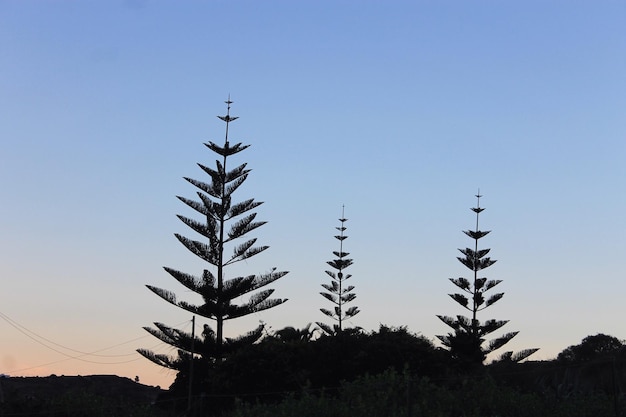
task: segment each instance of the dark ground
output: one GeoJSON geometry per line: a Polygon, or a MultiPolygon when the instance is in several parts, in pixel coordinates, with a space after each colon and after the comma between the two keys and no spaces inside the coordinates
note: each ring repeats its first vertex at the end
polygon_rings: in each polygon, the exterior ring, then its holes
{"type": "Polygon", "coordinates": [[[53,376],[44,377],[0,377],[0,403],[6,404],[24,401],[48,401],[62,398],[70,393],[78,392],[103,398],[108,398],[117,402],[121,400],[137,404],[149,404],[155,401],[157,397],[163,390],[157,387],[143,385],[128,378],[111,375],[71,376],[53,376]]]}

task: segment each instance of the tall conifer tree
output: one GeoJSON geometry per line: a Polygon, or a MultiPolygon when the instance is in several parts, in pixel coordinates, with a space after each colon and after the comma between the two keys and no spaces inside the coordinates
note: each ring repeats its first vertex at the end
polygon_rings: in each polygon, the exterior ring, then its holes
{"type": "MultiPolygon", "coordinates": [[[[496,262],[487,256],[491,249],[479,249],[478,241],[491,232],[479,230],[479,215],[485,209],[480,207],[480,194],[476,194],[477,207],[471,209],[476,215],[476,221],[475,230],[463,231],[468,236],[474,240],[473,248],[458,249],[465,256],[456,258],[472,272],[471,281],[462,277],[456,279],[450,278],[451,282],[466,294],[457,293],[448,295],[465,309],[471,313],[471,318],[460,315],[453,317],[439,315],[437,317],[454,330],[451,334],[437,336],[455,359],[466,368],[472,368],[483,363],[487,355],[503,346],[516,336],[518,332],[509,332],[489,342],[484,346],[484,337],[496,331],[506,324],[509,320],[497,320],[491,319],[484,322],[479,321],[478,316],[479,312],[494,304],[503,297],[505,293],[496,293],[487,297],[485,293],[500,284],[503,280],[488,280],[484,277],[479,277],[478,272],[492,265],[496,262]]],[[[538,349],[527,349],[514,354],[508,351],[502,355],[501,359],[520,361],[534,353],[538,349]]]]}
{"type": "Polygon", "coordinates": [[[335,321],[332,327],[326,324],[319,322],[316,323],[327,335],[340,334],[344,329],[344,322],[360,312],[357,306],[353,306],[346,309],[346,305],[355,299],[357,295],[352,292],[355,287],[351,285],[346,286],[344,282],[352,276],[349,274],[344,275],[344,270],[352,264],[353,260],[346,257],[350,254],[343,251],[343,241],[349,237],[344,234],[346,229],[345,224],[347,220],[344,216],[344,211],[342,207],[342,218],[339,219],[341,225],[336,228],[340,233],[334,237],[340,242],[339,251],[333,251],[335,259],[326,263],[336,271],[325,271],[331,278],[330,284],[321,284],[326,291],[319,293],[325,298],[334,304],[333,310],[321,308],[321,312],[335,321]]]}
{"type": "Polygon", "coordinates": [[[144,327],[149,333],[178,350],[178,357],[154,353],[146,349],[138,349],[139,353],[159,365],[177,370],[185,369],[192,355],[198,355],[205,363],[218,360],[242,345],[250,344],[262,337],[263,325],[242,336],[234,338],[224,338],[224,325],[226,321],[238,318],[282,304],[287,299],[271,299],[273,289],[260,289],[286,275],[287,271],[277,272],[275,268],[266,273],[227,278],[227,267],[242,260],[246,260],[266,250],[269,246],[255,246],[257,239],[243,237],[267,222],[255,221],[256,213],[250,211],[262,204],[251,199],[233,203],[233,194],[244,183],[250,171],[245,163],[229,169],[230,157],[246,149],[250,145],[234,144],[229,143],[229,124],[238,118],[229,115],[231,102],[229,98],[226,116],[217,116],[227,124],[223,146],[210,142],[204,144],[218,156],[214,168],[197,164],[211,178],[209,183],[185,177],[186,181],[198,188],[199,201],[178,196],[177,198],[201,215],[202,222],[178,214],[179,219],[205,240],[201,241],[175,234],[176,238],[191,252],[209,264],[210,269],[205,269],[199,277],[188,274],[169,267],[163,268],[183,286],[202,297],[202,303],[197,305],[181,300],[171,291],[147,285],[150,290],[165,300],[191,313],[215,321],[215,328],[205,324],[200,336],[193,336],[189,333],[157,322],[154,327],[144,327]],[[234,301],[259,290],[241,304],[234,301]],[[240,238],[244,238],[243,242],[237,243],[240,238]]]}

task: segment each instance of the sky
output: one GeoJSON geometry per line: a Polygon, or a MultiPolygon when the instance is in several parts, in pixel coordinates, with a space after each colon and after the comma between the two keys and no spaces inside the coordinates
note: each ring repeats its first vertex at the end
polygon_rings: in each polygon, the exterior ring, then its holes
{"type": "Polygon", "coordinates": [[[208,180],[196,163],[214,164],[215,156],[202,143],[224,143],[225,100],[232,99],[230,140],[252,145],[233,159],[234,163],[247,163],[252,172],[235,197],[265,202],[255,211],[266,224],[253,233],[268,250],[228,271],[230,275],[263,273],[273,267],[290,272],[270,286],[286,304],[227,324],[226,335],[241,335],[264,321],[270,331],[327,320],[318,309],[331,307],[319,293],[339,242],[334,238],[343,207],[347,219],[344,248],[355,262],[349,270],[361,312],[349,324],[371,331],[383,325],[403,327],[434,340],[449,330],[436,316],[465,313],[448,295],[457,289],[448,279],[472,274],[455,257],[474,242],[461,232],[475,227],[476,192],[482,194],[480,229],[493,231],[479,242],[498,262],[483,272],[489,279],[501,279],[502,300],[479,315],[479,319],[509,319],[502,331],[520,332],[502,351],[538,347],[534,360],[550,359],[590,334],[604,333],[626,340],[622,317],[626,282],[623,254],[626,250],[626,3],[622,1],[439,1],[251,1],[45,0],[34,1],[0,0],[0,304],[0,373],[16,376],[116,374],[167,388],[176,375],[139,356],[134,349],[145,348],[164,353],[173,351],[141,328],[159,322],[191,331],[191,315],[146,290],[146,284],[171,290],[184,299],[197,299],[163,270],[163,265],[198,275],[206,267],[176,240],[174,233],[197,238],[175,215],[195,216],[176,196],[194,198],[196,191],[183,177],[208,180]]]}

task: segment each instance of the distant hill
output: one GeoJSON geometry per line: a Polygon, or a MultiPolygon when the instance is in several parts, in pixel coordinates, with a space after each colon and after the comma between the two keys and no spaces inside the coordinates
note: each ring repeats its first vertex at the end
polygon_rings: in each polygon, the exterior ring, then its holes
{"type": "Polygon", "coordinates": [[[83,399],[88,399],[93,402],[96,398],[98,403],[119,407],[123,405],[146,406],[152,404],[163,390],[158,387],[147,386],[133,381],[128,378],[111,375],[71,376],[58,376],[53,375],[46,377],[0,377],[0,409],[6,412],[17,411],[34,411],[34,409],[50,412],[50,406],[84,403],[83,399]]]}

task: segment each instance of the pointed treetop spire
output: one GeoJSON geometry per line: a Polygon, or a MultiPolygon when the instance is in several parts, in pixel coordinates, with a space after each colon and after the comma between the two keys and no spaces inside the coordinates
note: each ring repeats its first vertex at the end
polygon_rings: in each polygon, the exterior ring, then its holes
{"type": "MultiPolygon", "coordinates": [[[[343,253],[343,240],[347,239],[347,236],[344,236],[344,231],[347,229],[344,224],[348,219],[346,219],[344,214],[345,210],[345,205],[342,205],[342,215],[340,219],[339,218],[340,223],[340,227],[336,227],[336,230],[340,231],[340,235],[334,237],[340,241],[340,253],[343,253]]],[[[340,269],[339,274],[341,274],[341,270],[340,269]]]]}
{"type": "MultiPolygon", "coordinates": [[[[471,208],[471,210],[478,214],[479,213],[483,211],[485,209],[480,207],[480,199],[482,196],[480,193],[480,189],[478,189],[478,193],[474,196],[477,198],[477,205],[475,208],[471,208]]],[[[477,217],[477,231],[478,229],[478,215],[477,217]]]]}
{"type": "Polygon", "coordinates": [[[239,118],[235,116],[230,116],[230,108],[232,103],[233,103],[230,98],[230,94],[229,93],[228,100],[224,102],[227,104],[227,115],[225,116],[216,116],[220,119],[226,122],[226,127],[225,142],[228,143],[228,131],[229,123],[239,118]]]}
{"type": "Polygon", "coordinates": [[[360,312],[357,306],[346,308],[346,304],[350,303],[356,298],[356,294],[352,292],[355,287],[351,285],[346,285],[345,281],[351,277],[350,273],[344,275],[344,270],[352,264],[353,260],[346,257],[350,254],[343,251],[343,241],[349,237],[345,235],[346,228],[345,207],[346,206],[342,205],[342,215],[340,219],[340,226],[335,228],[340,232],[335,237],[339,242],[339,251],[332,251],[336,258],[326,263],[336,271],[325,270],[326,274],[330,276],[332,280],[330,284],[321,284],[326,291],[319,294],[335,305],[332,310],[324,308],[319,309],[322,313],[338,322],[332,326],[319,322],[316,323],[324,333],[328,335],[336,335],[342,333],[345,322],[360,312]]]}

